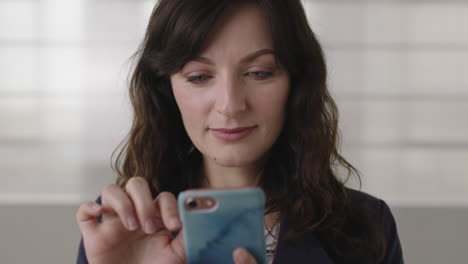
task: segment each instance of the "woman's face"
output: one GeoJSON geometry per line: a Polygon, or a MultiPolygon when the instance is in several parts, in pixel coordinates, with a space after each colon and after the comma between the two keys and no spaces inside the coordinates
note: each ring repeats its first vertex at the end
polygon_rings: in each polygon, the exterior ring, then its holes
{"type": "Polygon", "coordinates": [[[272,37],[264,14],[253,5],[243,5],[234,8],[214,30],[198,57],[184,65],[182,69],[170,77],[175,98],[181,113],[185,129],[197,149],[203,154],[204,160],[228,167],[239,167],[256,165],[265,155],[278,137],[283,127],[285,115],[285,107],[289,91],[289,76],[286,70],[276,63],[273,51],[272,37]]]}

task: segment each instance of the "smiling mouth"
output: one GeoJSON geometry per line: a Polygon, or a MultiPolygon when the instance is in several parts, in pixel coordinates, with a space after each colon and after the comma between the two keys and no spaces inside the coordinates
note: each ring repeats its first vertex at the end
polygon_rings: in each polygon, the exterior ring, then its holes
{"type": "Polygon", "coordinates": [[[214,128],[210,129],[213,135],[217,138],[223,141],[230,142],[238,141],[247,136],[257,127],[255,126],[252,126],[248,127],[228,128],[214,128]]]}

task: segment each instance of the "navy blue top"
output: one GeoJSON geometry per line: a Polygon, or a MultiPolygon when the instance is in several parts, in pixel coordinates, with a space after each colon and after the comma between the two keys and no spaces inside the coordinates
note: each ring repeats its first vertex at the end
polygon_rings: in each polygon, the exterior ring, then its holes
{"type": "MultiPolygon", "coordinates": [[[[336,258],[328,253],[314,232],[309,232],[302,235],[297,241],[294,246],[284,244],[280,242],[277,247],[277,251],[274,258],[273,264],[292,264],[299,263],[332,264],[336,263],[332,260],[336,258]]],[[[377,220],[384,228],[384,232],[387,239],[387,249],[385,258],[382,264],[404,264],[402,251],[395,221],[393,216],[387,204],[383,201],[363,192],[350,190],[352,203],[364,203],[370,208],[374,210],[379,216],[377,220]]],[[[82,239],[81,240],[78,253],[77,264],[88,264],[82,239]]],[[[280,238],[287,228],[287,223],[282,222],[280,228],[280,238]]],[[[358,263],[368,263],[366,259],[358,263]]],[[[100,203],[100,198],[96,201],[100,203]]]]}

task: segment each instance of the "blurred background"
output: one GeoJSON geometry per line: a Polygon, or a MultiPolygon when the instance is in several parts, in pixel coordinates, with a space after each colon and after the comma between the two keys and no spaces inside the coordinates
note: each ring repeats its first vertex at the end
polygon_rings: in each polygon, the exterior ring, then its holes
{"type": "MultiPolygon", "coordinates": [[[[391,207],[397,223],[406,263],[466,263],[468,227],[468,129],[468,2],[453,0],[303,0],[310,23],[324,47],[329,67],[329,87],[340,108],[344,155],[361,171],[363,178],[362,190],[385,200],[391,207]]],[[[75,213],[82,201],[96,199],[105,184],[114,182],[115,177],[110,167],[110,156],[130,128],[131,114],[126,85],[131,63],[130,58],[143,38],[144,30],[155,1],[129,0],[0,0],[0,263],[75,263],[80,234],[75,221],[75,213]]]]}

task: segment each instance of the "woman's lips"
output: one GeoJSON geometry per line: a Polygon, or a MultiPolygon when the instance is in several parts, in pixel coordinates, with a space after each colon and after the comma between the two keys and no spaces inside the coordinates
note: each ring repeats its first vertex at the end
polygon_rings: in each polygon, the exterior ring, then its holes
{"type": "Polygon", "coordinates": [[[210,129],[213,135],[217,138],[224,141],[231,142],[237,141],[245,137],[251,133],[251,131],[257,126],[253,126],[251,127],[241,127],[229,129],[227,128],[214,128],[210,129]]]}

